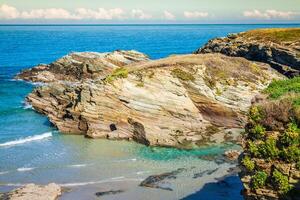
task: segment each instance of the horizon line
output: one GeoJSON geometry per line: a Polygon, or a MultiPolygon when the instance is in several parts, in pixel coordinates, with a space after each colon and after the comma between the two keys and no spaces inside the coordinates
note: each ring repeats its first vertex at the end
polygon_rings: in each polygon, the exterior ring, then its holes
{"type": "Polygon", "coordinates": [[[122,25],[124,26],[131,25],[135,26],[133,25],[300,25],[300,22],[295,22],[297,23],[77,23],[50,23],[7,23],[1,24],[0,22],[0,26],[115,26],[113,25],[118,26],[122,25]]]}

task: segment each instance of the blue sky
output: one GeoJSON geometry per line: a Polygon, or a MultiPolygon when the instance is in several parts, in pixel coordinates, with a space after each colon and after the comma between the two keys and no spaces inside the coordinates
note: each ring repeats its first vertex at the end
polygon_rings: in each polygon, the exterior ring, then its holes
{"type": "Polygon", "coordinates": [[[75,0],[53,0],[49,1],[45,0],[0,0],[0,23],[300,23],[300,0],[253,0],[249,1],[241,0],[142,0],[75,0]]]}

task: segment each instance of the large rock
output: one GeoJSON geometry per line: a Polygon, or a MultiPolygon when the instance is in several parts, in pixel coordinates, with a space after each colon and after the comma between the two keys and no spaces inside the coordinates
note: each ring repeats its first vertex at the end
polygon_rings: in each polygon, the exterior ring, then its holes
{"type": "Polygon", "coordinates": [[[14,190],[10,192],[0,195],[0,199],[7,200],[57,200],[58,198],[62,193],[62,188],[58,185],[54,183],[50,183],[50,184],[43,186],[32,184],[28,184],[20,188],[14,190]]]}
{"type": "Polygon", "coordinates": [[[231,34],[224,38],[218,38],[210,40],[205,46],[195,51],[195,53],[221,53],[230,56],[244,57],[250,60],[258,61],[267,63],[280,72],[284,74],[289,77],[295,76],[299,75],[300,65],[300,28],[291,28],[289,29],[259,29],[237,34],[231,34]]]}
{"type": "MultiPolygon", "coordinates": [[[[105,63],[101,58],[93,63],[98,67],[97,75],[73,75],[76,71],[69,73],[73,65],[68,64],[74,59],[69,56],[63,58],[65,64],[60,64],[60,71],[57,72],[53,69],[62,59],[41,69],[39,67],[28,70],[18,75],[19,79],[49,82],[45,85],[37,88],[26,98],[35,110],[48,116],[51,122],[63,133],[82,134],[92,138],[124,139],[133,140],[148,145],[185,147],[187,148],[212,142],[222,142],[228,137],[224,137],[225,131],[243,127],[245,119],[245,113],[250,105],[252,98],[268,85],[272,79],[283,78],[267,64],[250,62],[243,58],[237,58],[229,57],[219,54],[191,55],[174,56],[159,60],[151,61],[143,54],[136,52],[118,51],[115,58],[123,60],[130,55],[130,59],[117,66],[113,63],[120,63],[113,59],[106,59],[105,63]],[[51,78],[46,81],[39,74],[52,73],[51,78]]],[[[73,55],[80,55],[81,63],[92,63],[95,58],[88,53],[77,53],[73,55]]],[[[113,52],[106,55],[115,55],[117,52],[113,52]]]]}

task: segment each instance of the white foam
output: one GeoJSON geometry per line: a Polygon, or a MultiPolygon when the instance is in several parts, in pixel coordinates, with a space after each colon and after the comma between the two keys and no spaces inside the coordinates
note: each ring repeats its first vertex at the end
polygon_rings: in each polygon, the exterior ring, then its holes
{"type": "Polygon", "coordinates": [[[36,168],[31,168],[21,167],[23,168],[18,168],[17,171],[22,172],[26,171],[30,171],[36,168]]]}
{"type": "Polygon", "coordinates": [[[68,167],[77,168],[85,167],[88,165],[86,164],[75,164],[73,165],[68,165],[68,167]]]}
{"type": "Polygon", "coordinates": [[[15,140],[3,143],[0,144],[0,147],[11,146],[19,145],[22,144],[34,141],[40,140],[51,137],[52,135],[52,133],[51,132],[47,132],[39,135],[30,136],[25,138],[22,138],[15,140]]]}
{"type": "Polygon", "coordinates": [[[125,178],[124,176],[119,176],[121,177],[116,177],[110,178],[113,180],[117,180],[125,178]]]}
{"type": "Polygon", "coordinates": [[[138,160],[135,158],[131,158],[133,159],[129,159],[119,160],[115,162],[122,162],[133,161],[134,162],[138,160]]]}
{"type": "Polygon", "coordinates": [[[130,181],[139,181],[137,182],[144,180],[142,179],[135,179],[131,178],[125,179],[114,179],[112,178],[110,179],[98,181],[85,182],[69,183],[59,184],[60,186],[65,187],[69,187],[82,186],[89,185],[98,184],[111,182],[115,182],[130,181]]]}
{"type": "Polygon", "coordinates": [[[9,171],[2,171],[4,172],[0,172],[0,175],[3,175],[9,173],[9,171]]]}
{"type": "Polygon", "coordinates": [[[150,171],[139,171],[135,173],[138,175],[145,174],[146,173],[150,173],[150,171]]]}

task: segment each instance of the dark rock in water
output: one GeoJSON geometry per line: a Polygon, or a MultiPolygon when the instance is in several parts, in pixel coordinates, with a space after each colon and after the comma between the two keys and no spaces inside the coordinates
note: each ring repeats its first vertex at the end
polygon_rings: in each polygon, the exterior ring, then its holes
{"type": "Polygon", "coordinates": [[[217,171],[218,169],[217,167],[216,169],[210,170],[206,170],[199,173],[194,174],[193,178],[199,178],[204,176],[205,174],[210,175],[217,171]]]}
{"type": "Polygon", "coordinates": [[[166,182],[165,181],[165,180],[176,179],[176,175],[186,170],[187,169],[181,168],[178,169],[174,171],[161,174],[157,175],[152,175],[148,177],[143,181],[141,182],[139,186],[146,187],[154,188],[158,188],[160,189],[172,191],[173,190],[170,186],[170,183],[166,182]]]}
{"type": "Polygon", "coordinates": [[[106,195],[111,195],[121,193],[125,191],[121,190],[109,190],[111,191],[108,191],[98,192],[94,194],[98,197],[106,195]]]}

